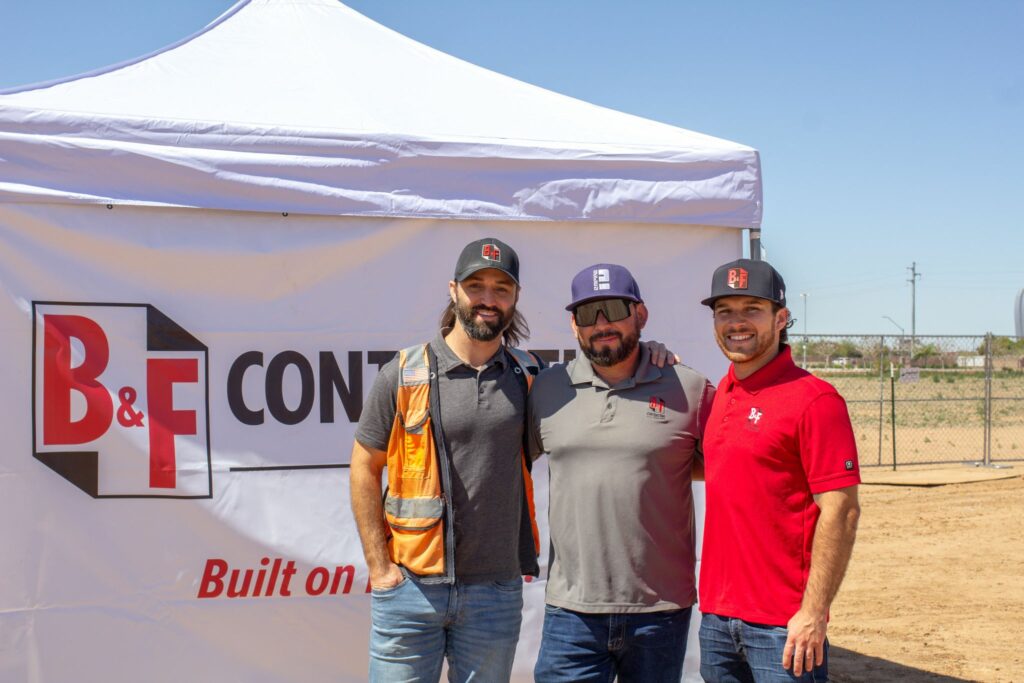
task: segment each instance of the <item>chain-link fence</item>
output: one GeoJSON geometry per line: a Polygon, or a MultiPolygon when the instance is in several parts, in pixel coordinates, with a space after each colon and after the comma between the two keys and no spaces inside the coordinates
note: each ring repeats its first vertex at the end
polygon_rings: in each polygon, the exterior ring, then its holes
{"type": "Polygon", "coordinates": [[[955,336],[801,335],[789,333],[795,362],[833,384],[846,399],[857,440],[862,467],[951,462],[994,462],[1024,459],[1024,338],[984,336],[955,336]]]}

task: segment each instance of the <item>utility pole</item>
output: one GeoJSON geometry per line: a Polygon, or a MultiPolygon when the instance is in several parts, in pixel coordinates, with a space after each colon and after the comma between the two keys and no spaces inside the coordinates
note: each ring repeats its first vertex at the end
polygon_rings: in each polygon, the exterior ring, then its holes
{"type": "Polygon", "coordinates": [[[916,333],[916,282],[922,275],[916,271],[916,262],[912,262],[912,266],[907,268],[911,275],[908,281],[911,285],[912,294],[911,329],[910,352],[911,363],[913,362],[916,333]]]}
{"type": "Polygon", "coordinates": [[[803,301],[803,352],[802,367],[806,369],[807,363],[807,346],[808,342],[807,335],[807,301],[809,294],[807,293],[801,293],[800,295],[803,301]]]}

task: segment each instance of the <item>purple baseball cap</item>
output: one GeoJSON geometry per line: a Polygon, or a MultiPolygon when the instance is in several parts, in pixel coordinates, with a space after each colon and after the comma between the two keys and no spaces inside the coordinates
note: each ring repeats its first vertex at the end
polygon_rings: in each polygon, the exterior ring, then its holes
{"type": "Polygon", "coordinates": [[[600,299],[617,298],[627,299],[639,303],[643,303],[638,284],[627,268],[620,265],[602,263],[587,267],[576,274],[572,281],[571,292],[572,299],[570,304],[566,306],[566,310],[571,311],[579,305],[588,301],[600,299]]]}

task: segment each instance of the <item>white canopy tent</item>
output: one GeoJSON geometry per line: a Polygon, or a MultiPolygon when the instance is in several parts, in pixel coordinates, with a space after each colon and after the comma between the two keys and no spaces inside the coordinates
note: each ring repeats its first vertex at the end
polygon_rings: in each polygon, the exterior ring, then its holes
{"type": "MultiPolygon", "coordinates": [[[[15,681],[204,679],[318,681],[364,679],[368,601],[359,545],[349,516],[346,461],[361,401],[385,353],[430,337],[461,245],[489,233],[515,245],[524,264],[521,307],[534,330],[530,346],[556,359],[575,346],[561,305],[575,270],[598,261],[622,262],[636,273],[653,316],[647,335],[664,341],[714,380],[724,367],[699,302],[715,265],[741,254],[744,228],[756,233],[761,217],[760,165],[755,149],[592,105],[464,63],[382,27],[333,0],[243,0],[202,31],[151,55],[84,75],[0,93],[0,324],[4,386],[0,394],[0,516],[17,521],[0,566],[0,672],[15,681]],[[57,403],[69,404],[65,434],[95,418],[102,400],[74,381],[53,397],[54,329],[84,318],[103,332],[108,360],[91,380],[109,394],[113,410],[104,433],[72,438],[51,430],[57,403]],[[217,567],[270,569],[278,559],[295,567],[292,595],[269,591],[259,599],[209,595],[217,567]],[[159,416],[160,402],[169,413],[173,477],[152,475],[156,426],[131,422],[132,410],[159,416]],[[159,399],[147,367],[169,357],[196,370],[159,399]],[[327,591],[317,585],[320,569],[342,580],[327,591]],[[154,327],[170,331],[175,343],[154,341],[154,327]],[[183,411],[193,416],[191,427],[171,419],[183,411]]],[[[527,681],[539,634],[543,581],[531,583],[516,676],[527,681]]],[[[100,355],[82,327],[66,338],[71,374],[100,355]]],[[[542,460],[538,496],[543,518],[546,493],[542,460]]]]}
{"type": "Polygon", "coordinates": [[[199,33],[152,55],[82,76],[5,92],[0,100],[0,128],[7,161],[0,169],[0,196],[5,201],[105,202],[340,215],[646,222],[751,228],[760,225],[761,205],[758,155],[748,147],[588,104],[496,74],[424,46],[379,25],[333,0],[244,0],[199,33]]]}

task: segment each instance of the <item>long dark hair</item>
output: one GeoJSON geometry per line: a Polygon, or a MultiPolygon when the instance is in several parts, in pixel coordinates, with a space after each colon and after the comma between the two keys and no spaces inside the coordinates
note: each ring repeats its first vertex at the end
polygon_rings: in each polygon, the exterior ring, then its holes
{"type": "MultiPolygon", "coordinates": [[[[511,322],[502,333],[504,344],[509,347],[517,347],[521,343],[529,339],[530,331],[524,316],[516,308],[511,322]]],[[[452,328],[458,323],[455,308],[455,302],[449,297],[440,318],[440,328],[444,330],[452,328]]]]}

